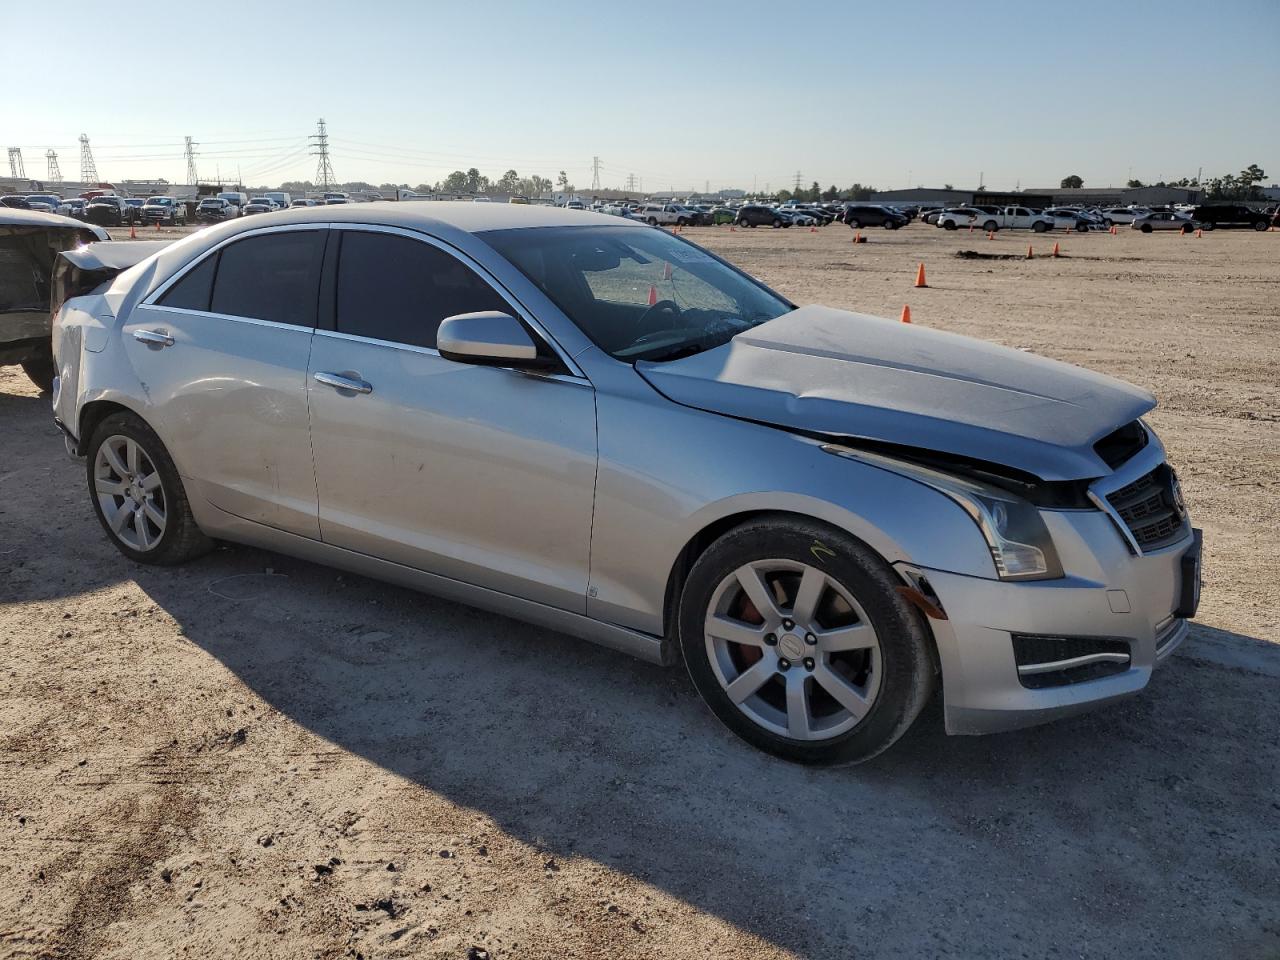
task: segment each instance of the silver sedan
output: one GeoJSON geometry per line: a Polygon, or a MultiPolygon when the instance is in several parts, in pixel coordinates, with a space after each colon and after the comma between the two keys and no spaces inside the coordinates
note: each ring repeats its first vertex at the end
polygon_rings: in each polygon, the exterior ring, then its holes
{"type": "Polygon", "coordinates": [[[940,684],[950,733],[983,733],[1041,722],[1137,693],[1185,634],[1199,596],[1199,543],[1159,440],[1140,419],[1155,403],[1144,391],[1085,370],[966,338],[818,306],[799,307],[707,251],[663,230],[599,215],[524,205],[409,203],[331,207],[230,222],[185,238],[62,308],[56,322],[54,412],[72,454],[85,457],[88,496],[106,534],[129,560],[166,565],[194,559],[218,539],[257,545],[476,604],[668,665],[682,660],[713,713],[744,740],[795,762],[864,761],[896,741],[940,684]]]}
{"type": "Polygon", "coordinates": [[[1154,231],[1176,231],[1184,233],[1189,233],[1195,230],[1195,224],[1190,218],[1178,213],[1166,211],[1158,211],[1136,217],[1132,220],[1131,228],[1146,233],[1150,233],[1154,231]]]}

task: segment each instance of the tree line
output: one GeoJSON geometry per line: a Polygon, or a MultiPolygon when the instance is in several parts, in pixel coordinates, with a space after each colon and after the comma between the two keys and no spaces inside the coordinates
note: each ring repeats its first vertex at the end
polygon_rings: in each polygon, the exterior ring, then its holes
{"type": "MultiPolygon", "coordinates": [[[[1251,164],[1237,174],[1228,174],[1203,180],[1193,177],[1184,177],[1177,180],[1146,183],[1139,179],[1129,179],[1125,185],[1129,188],[1140,188],[1150,186],[1203,190],[1207,200],[1256,200],[1263,199],[1260,186],[1267,178],[1265,171],[1257,164],[1251,164]]],[[[1062,179],[1061,188],[1081,188],[1084,184],[1082,178],[1074,174],[1062,179]]]]}

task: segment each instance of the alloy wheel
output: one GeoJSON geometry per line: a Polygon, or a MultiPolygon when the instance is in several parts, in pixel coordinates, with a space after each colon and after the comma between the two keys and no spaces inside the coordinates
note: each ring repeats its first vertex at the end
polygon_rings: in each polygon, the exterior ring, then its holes
{"type": "Polygon", "coordinates": [[[103,516],[111,533],[132,550],[144,552],[154,549],[159,543],[165,531],[167,518],[165,493],[159,472],[151,458],[136,440],[122,435],[111,435],[100,445],[94,459],[94,492],[103,516]]]}
{"type": "Polygon", "coordinates": [[[858,725],[876,701],[882,678],[880,639],[863,608],[845,586],[818,568],[793,560],[769,559],[750,562],[725,576],[712,595],[704,625],[705,648],[713,673],[736,708],[761,728],[792,740],[819,741],[838,736],[858,725]]]}

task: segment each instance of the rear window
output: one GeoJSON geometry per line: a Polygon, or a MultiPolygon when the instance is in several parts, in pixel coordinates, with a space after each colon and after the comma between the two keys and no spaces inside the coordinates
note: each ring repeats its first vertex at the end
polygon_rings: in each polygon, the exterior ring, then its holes
{"type": "Polygon", "coordinates": [[[321,261],[324,248],[325,230],[309,230],[264,234],[235,242],[224,248],[220,255],[211,301],[211,312],[303,326],[313,326],[315,321],[321,261]]]}

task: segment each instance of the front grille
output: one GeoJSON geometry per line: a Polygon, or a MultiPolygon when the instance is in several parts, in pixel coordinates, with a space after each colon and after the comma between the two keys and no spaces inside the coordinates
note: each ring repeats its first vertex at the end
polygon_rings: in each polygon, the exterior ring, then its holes
{"type": "Polygon", "coordinates": [[[1175,492],[1176,478],[1167,464],[1162,464],[1156,469],[1109,495],[1106,499],[1125,525],[1142,551],[1157,549],[1177,541],[1184,535],[1188,523],[1185,510],[1175,492]]]}
{"type": "Polygon", "coordinates": [[[1126,671],[1130,664],[1130,648],[1127,640],[1104,637],[1061,637],[1019,634],[1012,634],[1011,639],[1020,682],[1025,688],[1038,689],[1064,686],[1097,679],[1126,671]]]}

